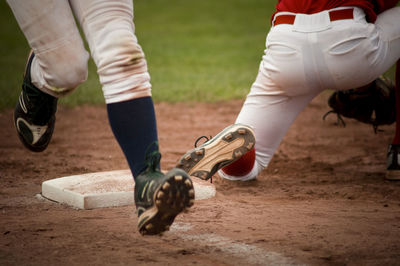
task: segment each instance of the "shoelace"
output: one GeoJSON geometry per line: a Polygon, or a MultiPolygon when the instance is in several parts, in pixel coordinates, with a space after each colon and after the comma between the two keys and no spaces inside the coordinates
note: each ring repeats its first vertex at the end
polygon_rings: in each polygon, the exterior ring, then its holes
{"type": "Polygon", "coordinates": [[[29,111],[35,119],[38,119],[39,121],[44,123],[48,121],[54,112],[52,109],[55,108],[54,103],[54,97],[50,95],[47,95],[40,91],[35,87],[31,84],[27,82],[22,83],[26,88],[24,92],[29,102],[30,107],[29,111]]]}
{"type": "Polygon", "coordinates": [[[205,140],[201,145],[207,142],[211,139],[212,139],[212,136],[208,137],[206,136],[202,136],[198,138],[195,142],[194,147],[196,148],[198,147],[198,143],[201,139],[205,139],[205,140]]]}

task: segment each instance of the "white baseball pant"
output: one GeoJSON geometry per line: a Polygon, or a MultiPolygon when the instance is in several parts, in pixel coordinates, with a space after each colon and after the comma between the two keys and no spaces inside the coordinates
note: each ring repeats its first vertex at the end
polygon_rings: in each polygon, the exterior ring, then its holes
{"type": "MultiPolygon", "coordinates": [[[[362,9],[354,8],[354,19],[330,21],[327,11],[310,15],[297,15],[294,25],[282,24],[272,27],[266,39],[266,49],[259,68],[258,75],[235,122],[253,126],[256,136],[256,162],[252,171],[243,179],[250,179],[256,177],[268,164],[287,131],[298,115],[313,98],[325,89],[343,90],[360,87],[369,83],[376,79],[395,63],[400,58],[400,7],[395,7],[379,15],[375,24],[367,23],[362,9]]],[[[288,11],[277,14],[288,14],[288,11]]]]}
{"type": "Polygon", "coordinates": [[[132,0],[115,0],[111,1],[105,0],[33,0],[29,1],[21,0],[7,0],[15,16],[18,23],[35,54],[32,64],[31,75],[33,84],[40,89],[56,97],[66,95],[87,79],[87,63],[89,56],[85,48],[75,21],[74,15],[81,25],[93,58],[96,64],[106,103],[114,103],[147,96],[151,96],[151,88],[150,79],[144,54],[138,43],[134,32],[133,13],[133,5],[132,0]]]}

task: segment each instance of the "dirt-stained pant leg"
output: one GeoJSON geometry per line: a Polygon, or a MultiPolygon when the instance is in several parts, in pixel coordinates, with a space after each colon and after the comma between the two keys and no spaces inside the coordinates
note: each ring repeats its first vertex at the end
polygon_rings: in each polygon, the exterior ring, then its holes
{"type": "Polygon", "coordinates": [[[104,96],[107,104],[125,101],[137,98],[151,96],[151,88],[150,79],[144,54],[136,38],[133,20],[133,5],[132,0],[121,0],[111,1],[105,0],[91,1],[71,0],[71,5],[77,18],[81,24],[90,48],[92,56],[97,66],[99,76],[103,89],[104,96]]]}
{"type": "Polygon", "coordinates": [[[355,8],[354,15],[354,20],[342,20],[331,22],[324,17],[328,14],[317,14],[296,20],[294,25],[282,24],[272,28],[267,37],[265,54],[261,62],[258,75],[236,121],[254,127],[256,138],[256,159],[255,170],[251,173],[256,175],[267,166],[280,143],[290,126],[306,105],[317,95],[325,89],[348,89],[363,86],[374,80],[396,62],[400,55],[400,8],[396,7],[380,14],[375,24],[367,23],[365,19],[365,14],[361,9],[355,8]]]}
{"type": "Polygon", "coordinates": [[[87,63],[89,56],[85,49],[77,27],[68,0],[46,0],[36,1],[14,0],[8,0],[8,3],[12,10],[20,27],[24,34],[30,46],[36,55],[32,63],[31,76],[33,84],[40,89],[56,97],[62,96],[70,92],[87,79],[87,63]]]}

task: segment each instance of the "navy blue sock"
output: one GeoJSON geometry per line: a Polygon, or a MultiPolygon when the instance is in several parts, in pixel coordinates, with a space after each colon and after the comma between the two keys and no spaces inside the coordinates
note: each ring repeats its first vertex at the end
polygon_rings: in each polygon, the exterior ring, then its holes
{"type": "MultiPolygon", "coordinates": [[[[158,140],[155,114],[153,102],[151,97],[144,97],[122,102],[107,104],[107,107],[109,122],[115,137],[124,153],[134,177],[135,178],[146,168],[145,159],[145,153],[151,144],[158,140]]],[[[154,150],[156,146],[152,145],[150,149],[154,150]]]]}

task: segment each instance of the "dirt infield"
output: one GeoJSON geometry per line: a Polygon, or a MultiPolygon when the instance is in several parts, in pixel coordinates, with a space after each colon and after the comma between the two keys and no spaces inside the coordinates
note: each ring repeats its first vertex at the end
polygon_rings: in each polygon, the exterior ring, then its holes
{"type": "MultiPolygon", "coordinates": [[[[349,265],[400,265],[400,182],[391,182],[384,179],[386,163],[386,150],[393,137],[394,125],[382,127],[384,131],[374,135],[372,127],[347,119],[347,128],[337,127],[334,115],[322,122],[322,116],[328,109],[326,102],[329,93],[323,93],[309,105],[292,126],[268,168],[253,182],[231,182],[214,178],[217,193],[215,198],[198,201],[189,212],[179,216],[171,230],[162,236],[142,237],[136,230],[137,219],[132,206],[91,210],[78,210],[40,199],[41,183],[46,180],[68,175],[124,169],[128,167],[108,125],[105,107],[59,108],[55,133],[50,147],[41,154],[29,153],[20,143],[12,126],[12,110],[0,111],[0,130],[2,138],[0,145],[0,265],[175,265],[247,265],[270,264],[349,265]]],[[[156,105],[163,169],[171,168],[185,151],[193,147],[195,139],[201,135],[214,135],[227,125],[233,123],[241,105],[241,100],[215,104],[169,104],[161,103],[156,105]]]]}

